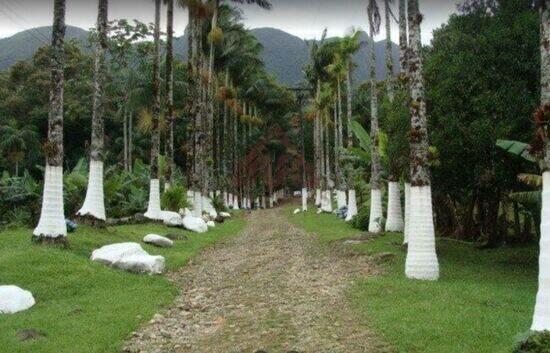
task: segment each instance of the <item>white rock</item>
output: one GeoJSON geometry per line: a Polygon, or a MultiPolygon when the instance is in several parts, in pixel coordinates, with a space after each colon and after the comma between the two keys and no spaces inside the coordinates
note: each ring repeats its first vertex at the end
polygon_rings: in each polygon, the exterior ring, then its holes
{"type": "Polygon", "coordinates": [[[35,304],[35,300],[31,292],[25,290],[13,285],[4,285],[0,287],[0,314],[11,314],[26,310],[30,308],[35,304]]]}
{"type": "Polygon", "coordinates": [[[143,242],[161,247],[167,248],[169,247],[173,247],[174,244],[173,241],[165,237],[155,234],[148,234],[143,238],[143,242]]]}
{"type": "Polygon", "coordinates": [[[133,255],[127,256],[116,262],[112,267],[134,273],[155,274],[160,274],[164,271],[165,265],[165,261],[164,257],[160,256],[154,256],[147,254],[140,255],[140,254],[133,255]]]}
{"type": "Polygon", "coordinates": [[[205,221],[201,218],[199,217],[187,216],[183,218],[183,227],[188,230],[198,233],[204,233],[208,231],[208,227],[205,221]]]}
{"type": "Polygon", "coordinates": [[[207,227],[211,228],[215,228],[216,226],[215,222],[211,221],[208,221],[207,223],[207,227]]]}
{"type": "Polygon", "coordinates": [[[163,221],[164,224],[168,226],[177,227],[182,225],[182,218],[179,213],[167,211],[162,211],[161,213],[161,217],[163,221]]]}
{"type": "Polygon", "coordinates": [[[93,251],[91,256],[91,260],[110,266],[119,261],[123,258],[128,256],[137,255],[148,255],[148,253],[142,248],[140,244],[136,243],[119,243],[115,244],[107,245],[99,249],[93,251]]]}
{"type": "Polygon", "coordinates": [[[231,218],[231,214],[230,214],[226,212],[220,212],[220,214],[219,215],[224,218],[231,218]]]}
{"type": "Polygon", "coordinates": [[[91,260],[116,268],[131,272],[138,273],[159,274],[164,270],[165,262],[164,258],[161,256],[154,256],[150,255],[137,243],[119,243],[105,246],[92,252],[91,260]]]}
{"type": "Polygon", "coordinates": [[[299,208],[297,209],[295,209],[293,213],[295,215],[300,213],[301,211],[299,208]]]}

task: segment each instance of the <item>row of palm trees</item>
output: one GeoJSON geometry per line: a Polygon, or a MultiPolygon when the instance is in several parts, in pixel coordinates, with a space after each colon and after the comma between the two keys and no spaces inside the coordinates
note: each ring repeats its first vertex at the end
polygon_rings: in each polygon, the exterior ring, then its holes
{"type": "MultiPolygon", "coordinates": [[[[259,58],[261,47],[254,38],[239,22],[239,13],[219,1],[182,0],[177,3],[189,11],[188,39],[189,43],[187,100],[190,136],[188,143],[189,176],[188,180],[195,213],[198,217],[205,211],[213,209],[210,198],[215,192],[223,197],[225,204],[234,207],[251,207],[252,200],[269,195],[273,204],[274,192],[271,175],[256,176],[256,180],[246,173],[246,166],[241,162],[259,138],[270,138],[266,135],[280,118],[269,111],[288,105],[288,96],[268,77],[259,58]],[[259,182],[264,188],[252,196],[252,187],[259,182]]],[[[160,203],[161,178],[165,180],[164,188],[169,189],[174,180],[174,134],[176,119],[174,104],[174,75],[173,28],[175,0],[163,0],[167,8],[165,75],[165,98],[161,100],[161,0],[154,0],[154,18],[152,69],[152,85],[150,181],[149,200],[145,217],[155,220],[164,218],[160,203]],[[161,137],[160,116],[164,113],[167,122],[165,175],[160,175],[159,162],[161,137]]],[[[66,230],[63,205],[63,81],[65,14],[65,1],[55,0],[54,5],[54,23],[52,37],[52,78],[48,138],[44,146],[46,165],[43,205],[40,221],[34,232],[36,240],[50,242],[65,242],[66,230]]],[[[97,36],[94,40],[95,73],[88,187],[82,208],[78,212],[79,216],[95,223],[106,221],[105,203],[103,189],[104,137],[104,112],[109,32],[108,0],[98,0],[97,36]]],[[[266,147],[262,163],[270,165],[277,160],[278,155],[266,147]]],[[[246,0],[268,10],[271,6],[266,0],[246,0]]]]}

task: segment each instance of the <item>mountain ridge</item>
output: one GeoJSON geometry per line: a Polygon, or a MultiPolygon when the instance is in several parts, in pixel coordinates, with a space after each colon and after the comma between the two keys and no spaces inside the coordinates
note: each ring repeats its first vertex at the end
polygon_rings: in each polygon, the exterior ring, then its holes
{"type": "MultiPolygon", "coordinates": [[[[306,41],[298,37],[276,28],[264,27],[249,30],[263,46],[262,57],[268,73],[274,76],[279,83],[289,86],[296,86],[305,79],[304,68],[309,61],[309,49],[306,41]]],[[[0,71],[4,71],[19,61],[31,59],[35,52],[41,47],[49,44],[51,36],[51,26],[34,28],[16,33],[12,36],[0,39],[0,71]]],[[[357,65],[353,75],[354,84],[357,85],[370,78],[368,61],[371,42],[366,33],[362,33],[361,38],[362,45],[360,49],[354,56],[354,61],[357,65]]],[[[386,42],[382,40],[374,43],[376,55],[376,67],[377,79],[382,80],[386,74],[386,58],[385,51],[386,42]]],[[[82,43],[84,49],[89,50],[87,47],[88,31],[74,26],[67,26],[66,39],[74,39],[82,43]]],[[[185,34],[175,38],[174,48],[177,56],[185,61],[187,54],[187,40],[185,34]]],[[[394,74],[398,73],[398,46],[392,42],[393,50],[394,74]]],[[[333,40],[333,37],[326,40],[333,40]]]]}

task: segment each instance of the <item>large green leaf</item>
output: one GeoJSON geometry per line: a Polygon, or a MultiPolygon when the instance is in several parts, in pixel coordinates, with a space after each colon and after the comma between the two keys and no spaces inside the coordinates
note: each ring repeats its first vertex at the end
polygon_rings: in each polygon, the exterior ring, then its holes
{"type": "Polygon", "coordinates": [[[364,150],[370,152],[371,148],[371,140],[369,135],[359,122],[355,121],[351,121],[351,128],[354,134],[359,141],[360,147],[364,150]]]}
{"type": "Polygon", "coordinates": [[[511,140],[500,140],[500,139],[496,141],[496,146],[514,155],[519,156],[530,162],[536,162],[535,157],[529,153],[529,144],[517,141],[511,140]]]}
{"type": "Polygon", "coordinates": [[[542,204],[542,191],[529,191],[527,192],[521,192],[511,193],[509,196],[510,199],[519,203],[527,207],[531,207],[535,206],[540,208],[542,204]]]}

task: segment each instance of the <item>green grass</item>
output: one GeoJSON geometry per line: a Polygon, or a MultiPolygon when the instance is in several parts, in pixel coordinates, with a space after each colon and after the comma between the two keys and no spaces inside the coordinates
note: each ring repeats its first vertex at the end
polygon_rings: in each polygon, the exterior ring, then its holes
{"type": "MultiPolygon", "coordinates": [[[[410,281],[404,277],[405,249],[400,246],[402,234],[387,234],[367,243],[353,246],[354,250],[372,255],[383,252],[390,252],[397,255],[394,260],[382,265],[384,270],[382,275],[371,278],[361,278],[349,289],[351,303],[366,325],[374,329],[401,353],[491,353],[510,352],[514,346],[518,336],[524,334],[530,328],[537,286],[537,247],[509,247],[492,250],[478,250],[468,244],[438,238],[437,250],[441,269],[441,279],[436,282],[410,281]]],[[[306,214],[293,215],[289,206],[287,213],[291,222],[319,236],[319,240],[328,244],[334,241],[357,236],[360,232],[331,215],[316,215],[311,211],[306,214]]]]}
{"type": "Polygon", "coordinates": [[[98,230],[83,226],[69,237],[70,249],[66,250],[30,244],[31,231],[27,229],[8,230],[0,232],[0,284],[15,284],[32,292],[37,302],[30,310],[12,315],[0,315],[0,351],[14,353],[18,352],[39,353],[96,353],[118,352],[127,336],[162,307],[171,303],[178,292],[177,288],[162,276],[135,275],[111,269],[88,260],[92,250],[107,244],[130,241],[140,242],[147,233],[168,234],[185,234],[189,240],[176,240],[174,248],[162,249],[143,244],[144,249],[152,254],[166,256],[168,270],[185,265],[189,259],[205,247],[239,233],[245,225],[244,219],[236,218],[204,234],[198,234],[154,224],[121,226],[98,230]],[[23,329],[34,329],[45,333],[45,337],[32,341],[20,342],[16,333],[23,329]]]}

